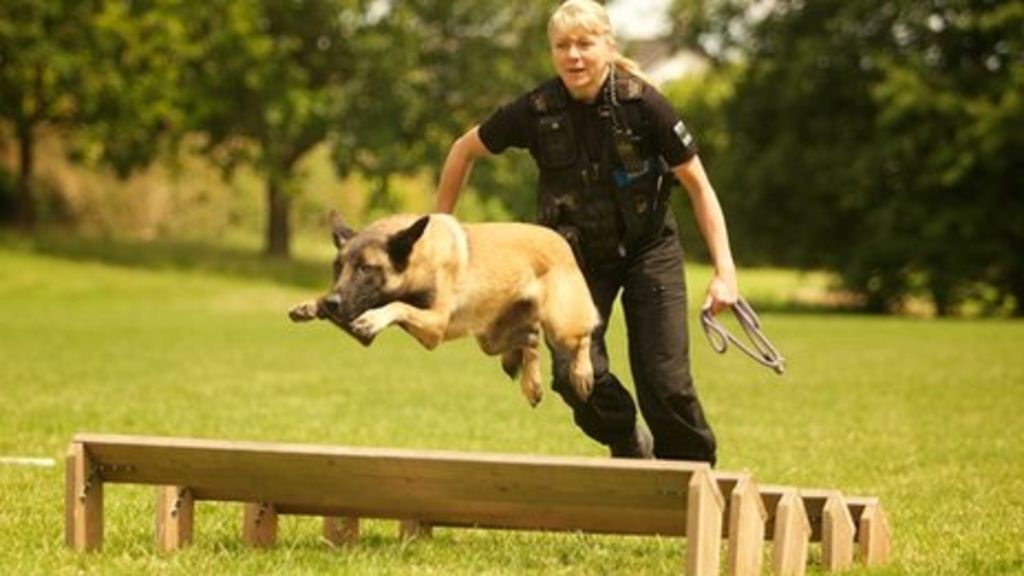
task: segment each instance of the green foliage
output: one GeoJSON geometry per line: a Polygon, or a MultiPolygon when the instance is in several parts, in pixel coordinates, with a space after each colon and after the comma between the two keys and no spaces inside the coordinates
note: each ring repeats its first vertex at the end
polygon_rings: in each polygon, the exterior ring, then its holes
{"type": "MultiPolygon", "coordinates": [[[[734,95],[736,77],[742,68],[732,67],[687,76],[664,87],[663,92],[679,111],[680,116],[696,139],[702,163],[710,170],[718,164],[720,158],[730,150],[730,134],[726,129],[724,106],[734,95]]],[[[709,262],[709,258],[706,243],[702,241],[686,192],[679,187],[670,199],[673,207],[672,212],[680,226],[680,230],[689,261],[709,262]]],[[[743,194],[743,191],[720,186],[715,179],[713,183],[721,202],[728,203],[730,196],[743,194]]]]}
{"type": "Polygon", "coordinates": [[[7,124],[13,129],[18,148],[18,185],[14,197],[15,217],[24,223],[31,223],[34,219],[35,200],[31,190],[31,178],[35,161],[34,154],[35,131],[40,124],[66,122],[75,115],[74,102],[71,95],[77,87],[83,62],[81,55],[87,45],[88,27],[79,27],[76,22],[91,23],[92,12],[88,4],[69,0],[12,0],[0,4],[0,123],[7,124]]]}
{"type": "Polygon", "coordinates": [[[342,113],[353,71],[353,38],[365,24],[366,3],[353,0],[312,0],[297,2],[247,0],[237,2],[181,5],[178,14],[191,42],[182,59],[187,124],[182,132],[201,133],[205,138],[205,151],[230,173],[239,164],[251,165],[265,177],[268,197],[266,249],[270,255],[288,256],[290,249],[291,197],[295,195],[294,179],[297,163],[326,138],[337,117],[342,113]]]}
{"type": "Polygon", "coordinates": [[[96,2],[87,28],[89,43],[79,55],[78,86],[68,96],[74,100],[76,111],[75,121],[71,127],[72,157],[89,165],[111,166],[123,178],[152,162],[173,145],[176,129],[184,123],[182,70],[175,54],[187,44],[185,29],[175,13],[185,2],[178,0],[152,0],[144,2],[96,2]]]}
{"type": "Polygon", "coordinates": [[[0,6],[0,118],[14,126],[22,155],[27,155],[29,163],[21,177],[31,179],[34,132],[41,125],[60,126],[76,136],[74,156],[85,161],[106,163],[123,175],[153,160],[160,150],[160,134],[181,120],[180,102],[176,100],[179,73],[171,54],[183,42],[180,23],[170,10],[181,2],[166,0],[137,3],[15,0],[0,6]]]}
{"type": "MultiPolygon", "coordinates": [[[[27,239],[0,239],[0,455],[48,457],[59,462],[54,468],[22,468],[0,464],[0,572],[7,574],[312,574],[679,574],[685,546],[680,539],[437,529],[435,538],[403,545],[392,522],[370,521],[358,547],[341,550],[324,545],[315,518],[283,518],[277,547],[260,553],[240,545],[241,507],[202,502],[197,508],[195,546],[177,555],[160,554],[153,548],[153,489],[109,486],[106,493],[106,546],[101,553],[80,557],[63,549],[63,454],[73,433],[83,431],[427,449],[602,456],[606,453],[574,427],[570,410],[551,392],[532,410],[496,364],[467,339],[427,352],[400,330],[384,332],[370,348],[361,347],[328,324],[294,325],[286,319],[287,306],[316,292],[259,279],[254,257],[106,246],[65,258],[75,245],[35,247],[27,239]]],[[[1024,435],[1021,343],[1024,323],[1009,321],[914,321],[881,317],[762,314],[765,329],[790,361],[782,379],[733,352],[715,356],[693,325],[692,353],[698,388],[720,442],[720,469],[751,471],[760,482],[834,488],[882,497],[895,533],[892,564],[889,568],[855,570],[850,574],[1011,575],[1024,570],[1024,435]]],[[[803,283],[790,272],[747,272],[758,303],[768,293],[786,293],[803,283]]],[[[628,381],[622,315],[616,312],[608,328],[612,366],[628,381]]],[[[273,279],[308,286],[307,263],[273,279]]],[[[690,266],[690,285],[704,285],[709,269],[690,266]]],[[[326,278],[331,260],[318,261],[326,278]]]]}
{"type": "MultiPolygon", "coordinates": [[[[498,106],[538,83],[550,70],[545,26],[551,3],[539,0],[511,3],[498,0],[445,0],[393,3],[376,25],[366,29],[356,46],[355,77],[349,102],[334,140],[335,159],[342,170],[355,169],[378,181],[375,202],[387,204],[389,176],[426,168],[436,179],[452,141],[490,114],[498,106]]],[[[510,156],[480,162],[474,172],[475,191],[486,203],[494,199],[519,216],[532,216],[535,172],[522,157],[510,156]]]]}
{"type": "Polygon", "coordinates": [[[720,113],[730,144],[712,168],[714,179],[726,193],[724,201],[740,259],[814,267],[821,265],[840,272],[849,287],[865,294],[872,309],[899,309],[909,297],[926,296],[939,314],[950,313],[966,300],[980,300],[991,312],[1010,307],[1024,313],[1024,275],[1019,255],[1024,249],[1024,167],[1012,159],[1024,157],[1024,48],[1020,35],[1024,14],[1021,3],[874,0],[842,3],[776,3],[768,9],[724,0],[685,4],[686,23],[701,27],[690,32],[730,70],[739,61],[743,69],[720,113]]]}
{"type": "MultiPolygon", "coordinates": [[[[291,201],[299,192],[298,163],[318,145],[330,143],[334,164],[342,177],[356,170],[372,183],[371,209],[392,209],[392,176],[437,172],[451,142],[495,107],[539,80],[547,65],[544,25],[550,6],[545,2],[512,3],[459,0],[386,3],[363,0],[242,0],[201,4],[179,0],[67,2],[16,0],[0,7],[0,118],[29,129],[22,148],[32,152],[31,127],[60,122],[72,129],[74,158],[89,164],[110,166],[124,176],[164,154],[201,140],[199,151],[230,175],[240,165],[250,166],[265,177],[268,198],[267,251],[287,255],[290,243],[291,201]]],[[[527,212],[534,194],[521,191],[529,175],[521,158],[485,164],[478,172],[483,195],[478,213],[527,212]]],[[[25,181],[33,170],[28,156],[25,181]]]]}
{"type": "Polygon", "coordinates": [[[75,52],[84,46],[84,38],[79,27],[71,24],[73,18],[89,17],[89,10],[79,2],[12,0],[0,5],[0,114],[4,120],[14,125],[31,124],[63,117],[69,112],[67,95],[71,90],[76,68],[81,64],[75,58],[75,52]]]}

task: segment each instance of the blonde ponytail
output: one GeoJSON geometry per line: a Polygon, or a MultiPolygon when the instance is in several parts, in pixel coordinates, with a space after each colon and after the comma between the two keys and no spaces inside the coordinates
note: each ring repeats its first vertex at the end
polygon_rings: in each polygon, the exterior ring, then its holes
{"type": "Polygon", "coordinates": [[[639,63],[632,59],[622,55],[616,48],[614,59],[614,65],[617,70],[625,72],[639,78],[646,83],[653,85],[653,81],[643,71],[639,63]]]}

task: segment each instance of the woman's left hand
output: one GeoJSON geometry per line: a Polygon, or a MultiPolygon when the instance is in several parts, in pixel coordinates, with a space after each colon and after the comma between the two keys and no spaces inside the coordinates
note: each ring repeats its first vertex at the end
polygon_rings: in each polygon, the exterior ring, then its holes
{"type": "Polygon", "coordinates": [[[737,278],[735,272],[716,272],[708,286],[707,296],[703,308],[710,308],[713,314],[717,314],[722,310],[735,304],[739,295],[737,278]]]}

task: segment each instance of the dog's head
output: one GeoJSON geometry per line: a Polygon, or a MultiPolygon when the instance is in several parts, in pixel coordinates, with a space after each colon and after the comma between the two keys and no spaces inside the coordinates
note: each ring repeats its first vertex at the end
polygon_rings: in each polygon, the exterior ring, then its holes
{"type": "MultiPolygon", "coordinates": [[[[378,221],[358,232],[349,227],[336,212],[332,212],[332,237],[337,250],[333,265],[333,287],[322,300],[324,314],[335,323],[348,331],[349,324],[365,311],[399,300],[410,301],[418,297],[406,279],[409,271],[414,247],[426,231],[430,217],[393,217],[378,221]]],[[[365,345],[373,340],[354,335],[365,345]]]]}

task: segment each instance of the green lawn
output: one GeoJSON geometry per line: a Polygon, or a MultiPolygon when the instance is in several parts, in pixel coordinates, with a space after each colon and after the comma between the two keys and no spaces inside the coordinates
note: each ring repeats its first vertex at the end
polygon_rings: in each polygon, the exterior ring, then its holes
{"type": "MultiPolygon", "coordinates": [[[[61,459],[71,435],[79,431],[439,449],[603,456],[603,450],[574,429],[568,409],[550,391],[537,409],[530,409],[493,360],[482,355],[471,341],[455,342],[428,353],[396,329],[366,350],[328,325],[292,325],[285,318],[288,305],[312,295],[328,274],[327,260],[265,268],[244,253],[205,257],[198,253],[115,247],[80,249],[6,238],[0,240],[0,455],[61,459]]],[[[718,357],[696,333],[693,346],[697,383],[720,442],[720,469],[752,471],[764,483],[834,488],[883,498],[895,533],[893,563],[887,568],[853,574],[1024,574],[1024,323],[1004,321],[929,321],[841,315],[765,313],[766,330],[790,361],[782,379],[734,353],[718,357]]],[[[681,540],[437,529],[431,541],[399,542],[393,522],[369,522],[363,542],[353,550],[332,550],[321,540],[316,519],[286,518],[275,550],[252,553],[239,545],[240,507],[200,503],[194,547],[166,557],[153,551],[152,490],[113,485],[107,492],[107,536],[103,553],[80,557],[63,550],[63,469],[0,465],[0,574],[109,573],[253,574],[257,573],[510,574],[527,573],[668,574],[680,571],[684,545],[681,540]]],[[[752,301],[781,306],[802,286],[822,280],[779,271],[749,271],[740,280],[752,301]]],[[[625,376],[625,349],[618,317],[611,335],[613,362],[625,376]]],[[[692,266],[692,292],[701,294],[708,271],[692,266]]]]}

